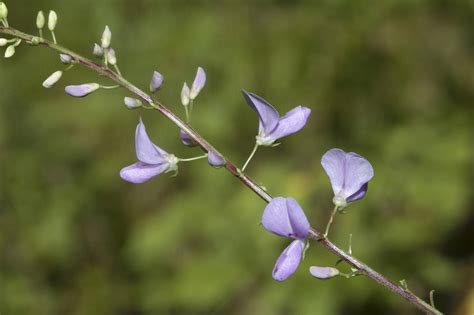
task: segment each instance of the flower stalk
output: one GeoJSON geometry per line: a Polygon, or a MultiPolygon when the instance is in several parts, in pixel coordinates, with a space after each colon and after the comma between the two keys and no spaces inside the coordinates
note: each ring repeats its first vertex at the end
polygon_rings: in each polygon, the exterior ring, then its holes
{"type": "MultiPolygon", "coordinates": [[[[47,47],[59,53],[66,54],[72,57],[75,62],[84,66],[94,71],[100,75],[108,78],[127,90],[169,119],[182,130],[187,133],[192,140],[194,140],[201,149],[207,153],[222,156],[225,161],[224,167],[233,175],[263,200],[268,203],[272,200],[272,196],[262,187],[247,175],[243,173],[246,164],[241,171],[230,160],[226,158],[190,126],[182,120],[161,103],[155,100],[149,95],[128,81],[120,74],[106,67],[80,55],[56,43],[42,38],[38,41],[38,37],[28,34],[7,26],[5,18],[4,21],[4,26],[0,26],[0,33],[12,36],[22,40],[29,44],[47,47]]],[[[420,310],[427,314],[441,315],[442,313],[434,307],[434,303],[427,303],[412,292],[406,288],[392,281],[360,261],[350,254],[342,250],[333,243],[320,232],[313,228],[309,228],[308,238],[316,241],[349,265],[357,270],[358,274],[364,275],[368,277],[402,297],[420,310]]]]}

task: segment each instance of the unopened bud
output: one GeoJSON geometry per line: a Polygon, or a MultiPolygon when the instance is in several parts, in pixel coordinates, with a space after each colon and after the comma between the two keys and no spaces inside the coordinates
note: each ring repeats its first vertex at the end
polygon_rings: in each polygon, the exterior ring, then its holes
{"type": "Polygon", "coordinates": [[[102,48],[109,48],[111,43],[112,34],[108,26],[106,26],[103,32],[101,39],[101,44],[102,48]]]}
{"type": "Polygon", "coordinates": [[[45,17],[43,11],[39,11],[37,15],[36,21],[36,25],[38,29],[42,30],[45,24],[45,17]]]}
{"type": "Polygon", "coordinates": [[[43,87],[48,88],[52,87],[54,84],[58,82],[61,77],[63,73],[62,71],[56,71],[47,78],[43,83],[43,87]]]}
{"type": "Polygon", "coordinates": [[[13,45],[8,46],[6,50],[5,51],[4,56],[5,58],[9,58],[13,56],[15,53],[15,47],[16,47],[13,43],[13,45]]]}
{"type": "Polygon", "coordinates": [[[7,7],[4,2],[0,2],[0,19],[6,19],[8,15],[8,11],[7,7]]]}
{"type": "Polygon", "coordinates": [[[208,163],[212,166],[217,168],[225,165],[225,161],[223,157],[222,156],[217,154],[212,151],[209,151],[208,154],[208,163]]]}
{"type": "Polygon", "coordinates": [[[192,85],[190,93],[190,99],[194,100],[198,95],[204,86],[206,81],[206,75],[204,70],[200,67],[198,67],[195,78],[192,85]]]}
{"type": "Polygon", "coordinates": [[[50,31],[54,31],[55,28],[57,23],[57,19],[58,19],[57,15],[55,11],[51,10],[49,13],[48,22],[48,28],[50,31]]]}
{"type": "Polygon", "coordinates": [[[0,47],[1,47],[5,46],[8,42],[8,40],[4,38],[0,38],[0,47]]]}
{"type": "Polygon", "coordinates": [[[153,93],[160,89],[163,83],[164,79],[163,75],[156,71],[154,71],[152,77],[149,88],[151,89],[149,90],[153,93]]]}
{"type": "Polygon", "coordinates": [[[93,49],[93,54],[98,57],[102,57],[104,55],[104,51],[101,46],[100,46],[96,43],[95,42],[93,49]]]}
{"type": "Polygon", "coordinates": [[[184,84],[181,93],[181,102],[183,106],[188,106],[190,102],[190,90],[187,84],[185,82],[184,84]]]}
{"type": "Polygon", "coordinates": [[[70,55],[64,54],[60,54],[60,59],[61,63],[66,64],[70,64],[72,60],[72,57],[70,55]]]}
{"type": "Polygon", "coordinates": [[[96,83],[86,83],[88,84],[66,86],[65,91],[70,95],[76,97],[84,97],[100,88],[100,85],[96,83]]]}
{"type": "Polygon", "coordinates": [[[142,102],[140,100],[133,98],[129,97],[125,97],[124,99],[124,103],[127,108],[129,109],[133,109],[138,108],[142,106],[142,102]]]}
{"type": "Polygon", "coordinates": [[[340,273],[338,269],[331,267],[326,267],[312,266],[311,265],[310,270],[311,275],[319,279],[324,280],[329,279],[336,276],[340,273]]]}
{"type": "Polygon", "coordinates": [[[112,65],[116,65],[117,61],[115,51],[113,48],[108,48],[110,49],[106,49],[107,62],[112,65]]]}
{"type": "Polygon", "coordinates": [[[184,130],[180,130],[180,139],[183,144],[188,147],[194,147],[198,145],[184,130]]]}

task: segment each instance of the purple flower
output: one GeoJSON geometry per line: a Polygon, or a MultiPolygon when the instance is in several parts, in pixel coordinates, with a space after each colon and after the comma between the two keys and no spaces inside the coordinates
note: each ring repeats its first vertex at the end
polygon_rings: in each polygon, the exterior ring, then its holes
{"type": "Polygon", "coordinates": [[[275,108],[264,99],[250,92],[243,91],[244,97],[248,104],[259,115],[259,131],[257,137],[257,145],[270,146],[278,139],[292,134],[297,132],[304,127],[311,112],[310,108],[299,106],[291,110],[281,117],[275,108]]]}
{"type": "Polygon", "coordinates": [[[209,151],[208,154],[208,164],[214,167],[221,167],[225,165],[225,161],[223,157],[222,156],[217,154],[212,151],[209,151]]]}
{"type": "Polygon", "coordinates": [[[204,68],[198,67],[196,75],[190,90],[189,97],[193,101],[198,95],[204,86],[206,81],[206,75],[203,69],[204,68]]]}
{"type": "Polygon", "coordinates": [[[364,157],[352,152],[347,153],[340,149],[334,148],[325,153],[321,159],[321,163],[330,180],[334,194],[333,202],[337,207],[342,208],[346,207],[349,203],[363,198],[368,190],[368,183],[374,175],[374,171],[370,163],[364,157]]]}
{"type": "Polygon", "coordinates": [[[163,75],[156,71],[154,71],[152,77],[149,88],[151,89],[149,90],[153,93],[160,89],[164,81],[164,79],[163,75]]]}
{"type": "Polygon", "coordinates": [[[147,181],[153,177],[158,175],[164,172],[175,171],[177,170],[178,159],[173,154],[169,154],[151,142],[141,118],[136,129],[135,141],[136,149],[136,154],[139,161],[138,162],[124,168],[120,172],[121,178],[132,183],[142,183],[147,181]]]}
{"type": "Polygon", "coordinates": [[[100,85],[96,83],[86,83],[88,84],[76,85],[72,85],[66,86],[65,91],[70,95],[76,97],[84,97],[100,88],[100,85]]]}
{"type": "Polygon", "coordinates": [[[180,130],[180,139],[182,143],[186,146],[190,147],[194,147],[198,145],[197,144],[184,130],[180,130]]]}
{"type": "Polygon", "coordinates": [[[286,198],[280,197],[276,197],[266,206],[262,218],[262,225],[269,231],[277,235],[294,239],[290,244],[281,254],[277,260],[271,276],[278,281],[284,281],[295,272],[300,263],[306,244],[306,240],[310,229],[310,225],[302,209],[296,201],[290,197],[286,198]]]}

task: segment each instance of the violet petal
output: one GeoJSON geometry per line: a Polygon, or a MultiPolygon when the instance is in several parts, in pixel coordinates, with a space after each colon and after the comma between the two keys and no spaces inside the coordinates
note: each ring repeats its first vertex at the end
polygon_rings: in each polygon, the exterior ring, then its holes
{"type": "Polygon", "coordinates": [[[100,85],[96,83],[87,83],[89,84],[73,85],[66,86],[65,91],[70,95],[76,97],[83,97],[95,91],[100,88],[100,85]]]}
{"type": "Polygon", "coordinates": [[[206,75],[204,70],[200,67],[198,67],[197,72],[190,91],[190,99],[195,99],[199,93],[205,85],[206,81],[206,75]]]}
{"type": "Polygon", "coordinates": [[[243,90],[242,92],[245,99],[249,106],[258,114],[259,118],[259,135],[269,135],[274,128],[276,127],[280,119],[279,114],[275,108],[264,99],[252,93],[243,90]]]}
{"type": "Polygon", "coordinates": [[[306,107],[299,106],[289,111],[282,117],[280,119],[276,127],[266,138],[272,138],[275,140],[290,135],[299,131],[304,127],[310,115],[311,111],[310,109],[306,107]]]}
{"type": "Polygon", "coordinates": [[[347,197],[346,201],[349,202],[353,202],[359,200],[363,198],[367,192],[368,188],[368,183],[365,183],[359,190],[359,191],[348,197],[347,197]]]}
{"type": "Polygon", "coordinates": [[[181,130],[180,131],[180,139],[182,143],[186,146],[190,147],[194,147],[198,145],[197,144],[185,131],[181,130]]]}
{"type": "Polygon", "coordinates": [[[164,163],[167,152],[163,150],[154,144],[153,144],[148,135],[144,124],[140,118],[136,131],[135,140],[136,154],[139,161],[149,164],[159,164],[164,163]]]}
{"type": "Polygon", "coordinates": [[[262,224],[268,231],[280,236],[301,239],[305,239],[309,231],[309,223],[302,209],[293,198],[276,197],[271,200],[269,204],[265,208],[262,217],[262,224]]]}
{"type": "Polygon", "coordinates": [[[156,71],[154,71],[152,77],[149,88],[152,93],[155,92],[160,89],[164,81],[164,79],[163,75],[156,71]]]}
{"type": "Polygon", "coordinates": [[[152,165],[141,162],[138,162],[124,168],[120,171],[120,175],[123,180],[133,183],[141,183],[145,182],[154,177],[164,172],[169,169],[169,164],[165,162],[161,164],[156,164],[152,165]]]}
{"type": "Polygon", "coordinates": [[[344,182],[345,158],[345,153],[342,149],[335,148],[326,152],[323,156],[321,160],[322,167],[323,167],[330,180],[334,194],[335,195],[339,194],[343,188],[344,182]]]}
{"type": "Polygon", "coordinates": [[[301,261],[302,256],[305,246],[305,242],[300,240],[294,240],[281,254],[277,260],[274,268],[272,273],[272,277],[277,281],[284,281],[294,273],[297,269],[301,261]]]}
{"type": "Polygon", "coordinates": [[[216,167],[221,167],[225,165],[225,161],[223,157],[222,156],[217,154],[212,151],[209,151],[208,154],[208,162],[211,166],[216,167]]]}
{"type": "Polygon", "coordinates": [[[366,159],[359,155],[352,152],[346,153],[346,163],[344,175],[345,180],[343,190],[342,196],[346,199],[351,196],[358,192],[362,187],[366,183],[371,180],[374,175],[374,171],[370,163],[366,159]]]}

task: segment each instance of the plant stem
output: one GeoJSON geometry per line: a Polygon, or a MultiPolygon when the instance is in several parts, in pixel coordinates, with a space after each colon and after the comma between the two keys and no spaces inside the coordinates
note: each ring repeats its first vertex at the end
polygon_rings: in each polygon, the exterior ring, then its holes
{"type": "Polygon", "coordinates": [[[206,152],[206,154],[199,156],[191,158],[187,158],[181,159],[183,158],[179,158],[177,159],[181,162],[186,162],[193,161],[205,158],[207,158],[208,154],[206,152]]]}
{"type": "MultiPolygon", "coordinates": [[[[118,74],[104,66],[96,63],[68,49],[50,41],[44,39],[40,39],[39,45],[50,48],[60,53],[68,54],[78,63],[94,71],[103,76],[107,77],[137,96],[147,103],[166,117],[186,133],[206,152],[213,152],[214,154],[224,156],[219,152],[208,142],[190,126],[159,102],[156,102],[147,94],[118,74]]],[[[312,227],[308,237],[318,242],[334,254],[351,266],[358,270],[362,274],[368,277],[397,294],[404,298],[420,310],[427,314],[442,315],[436,308],[421,299],[409,290],[400,286],[374,270],[339,248],[317,230],[312,227]]],[[[264,190],[261,186],[255,183],[252,179],[237,168],[229,159],[225,158],[225,168],[245,185],[262,199],[268,203],[272,200],[271,195],[264,190]]],[[[37,37],[20,31],[13,28],[0,26],[0,33],[10,35],[22,39],[28,43],[33,45],[33,38],[37,37]]]]}
{"type": "Polygon", "coordinates": [[[244,172],[249,163],[255,154],[257,150],[259,145],[256,142],[255,145],[252,151],[247,160],[243,166],[241,171],[244,172]]]}
{"type": "Polygon", "coordinates": [[[334,217],[337,212],[338,207],[336,206],[334,206],[334,208],[332,212],[329,220],[326,227],[324,235],[325,239],[327,236],[333,221],[334,217]]]}

